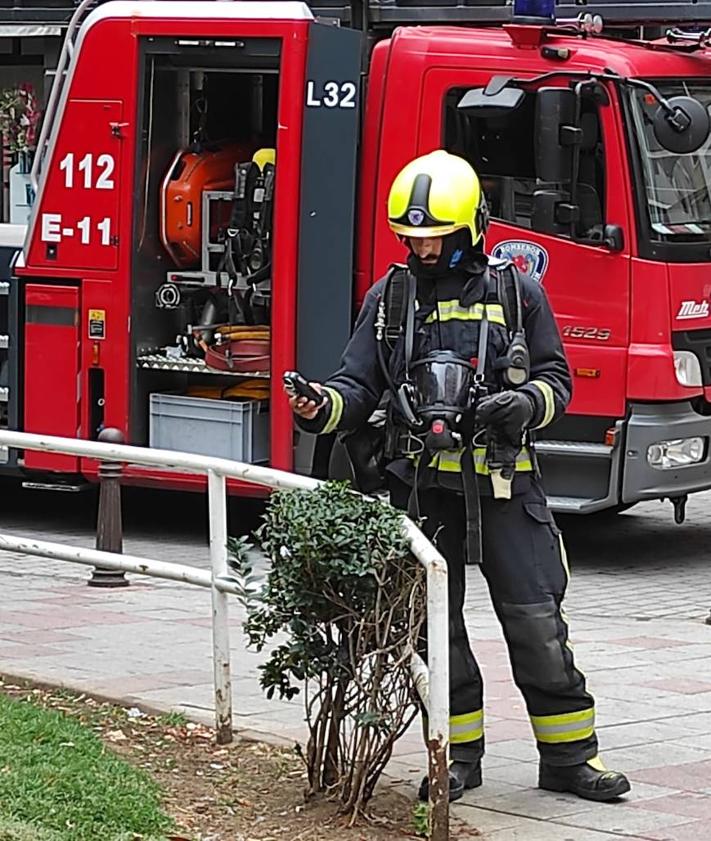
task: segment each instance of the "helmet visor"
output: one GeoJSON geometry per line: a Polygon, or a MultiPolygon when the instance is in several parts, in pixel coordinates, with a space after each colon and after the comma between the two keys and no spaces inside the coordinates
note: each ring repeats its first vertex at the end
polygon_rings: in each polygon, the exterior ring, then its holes
{"type": "Polygon", "coordinates": [[[414,227],[406,225],[390,219],[389,224],[392,231],[402,238],[433,238],[445,236],[452,233],[460,229],[467,228],[467,225],[461,224],[452,224],[424,227],[414,227]]]}

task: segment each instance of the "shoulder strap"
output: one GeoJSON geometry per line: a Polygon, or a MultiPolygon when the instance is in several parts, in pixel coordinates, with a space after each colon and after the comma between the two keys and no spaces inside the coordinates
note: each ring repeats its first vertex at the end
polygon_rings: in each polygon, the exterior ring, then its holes
{"type": "Polygon", "coordinates": [[[482,317],[480,324],[478,348],[477,354],[476,381],[479,384],[483,384],[485,375],[485,370],[488,341],[489,324],[487,310],[487,303],[492,284],[490,275],[486,275],[485,278],[486,287],[484,293],[484,303],[482,317]]]}
{"type": "Polygon", "coordinates": [[[496,274],[496,296],[503,309],[504,316],[509,334],[522,330],[523,315],[521,299],[520,278],[518,271],[513,263],[509,262],[503,266],[489,269],[496,274]]]}
{"type": "Polygon", "coordinates": [[[391,352],[395,343],[404,329],[405,335],[405,360],[406,378],[409,378],[409,364],[411,360],[414,337],[414,326],[416,283],[415,277],[403,266],[396,265],[391,267],[378,307],[376,322],[376,348],[377,358],[386,383],[391,394],[406,421],[414,425],[416,420],[405,391],[409,384],[403,384],[396,389],[386,358],[386,351],[391,352]]]}
{"type": "Polygon", "coordinates": [[[404,350],[405,372],[407,378],[409,379],[409,368],[413,358],[414,346],[415,299],[416,301],[417,282],[415,277],[409,270],[406,274],[405,288],[406,292],[405,297],[405,345],[404,350]]]}
{"type": "Polygon", "coordinates": [[[394,264],[390,269],[384,292],[385,312],[384,336],[388,346],[391,350],[399,337],[406,322],[408,299],[408,278],[410,274],[406,266],[399,264],[394,264]]]}

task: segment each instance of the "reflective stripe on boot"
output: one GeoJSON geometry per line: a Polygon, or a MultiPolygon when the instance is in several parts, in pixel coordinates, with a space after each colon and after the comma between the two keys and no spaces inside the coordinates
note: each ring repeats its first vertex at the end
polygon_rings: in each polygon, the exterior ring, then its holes
{"type": "Polygon", "coordinates": [[[594,733],[595,711],[593,707],[586,709],[567,713],[539,716],[530,716],[532,727],[537,741],[547,744],[557,744],[577,741],[589,738],[594,733]]]}
{"type": "Polygon", "coordinates": [[[451,715],[449,721],[450,744],[460,744],[475,741],[482,738],[483,734],[483,710],[481,709],[469,713],[458,715],[451,715]]]}

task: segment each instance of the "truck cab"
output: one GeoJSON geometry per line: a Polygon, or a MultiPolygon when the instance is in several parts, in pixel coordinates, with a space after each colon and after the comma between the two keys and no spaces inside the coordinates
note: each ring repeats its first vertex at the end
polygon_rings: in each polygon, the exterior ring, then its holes
{"type": "Polygon", "coordinates": [[[654,132],[662,100],[689,96],[702,106],[701,120],[707,119],[711,90],[709,55],[704,48],[682,50],[666,39],[651,43],[617,43],[585,32],[514,24],[495,29],[440,27],[403,28],[374,48],[366,109],[359,228],[358,291],[404,254],[388,229],[382,211],[393,175],[411,158],[440,147],[466,158],[481,176],[493,220],[486,243],[493,256],[508,258],[546,288],[559,324],[573,376],[573,398],[566,417],[538,436],[537,449],[549,502],[558,512],[585,513],[628,506],[644,499],[671,498],[680,517],[685,494],[711,486],[709,447],[711,399],[711,327],[709,265],[711,238],[710,152],[708,135],[693,152],[665,149],[654,132]]]}

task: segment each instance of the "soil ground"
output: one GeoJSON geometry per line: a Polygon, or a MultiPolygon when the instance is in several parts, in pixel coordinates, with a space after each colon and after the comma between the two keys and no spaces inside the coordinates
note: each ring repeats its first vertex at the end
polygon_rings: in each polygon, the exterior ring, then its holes
{"type": "MultiPolygon", "coordinates": [[[[213,729],[184,720],[180,715],[154,716],[58,689],[42,688],[3,681],[0,677],[0,691],[13,698],[21,698],[79,719],[83,724],[93,729],[109,748],[133,764],[147,770],[160,785],[165,793],[164,808],[175,819],[177,830],[168,837],[172,841],[377,841],[416,837],[412,801],[393,784],[381,783],[371,803],[368,819],[351,828],[338,813],[336,804],[322,797],[306,798],[306,769],[296,750],[237,739],[231,746],[216,746],[213,729]]],[[[453,826],[453,837],[473,837],[471,827],[463,835],[453,826]]]]}

